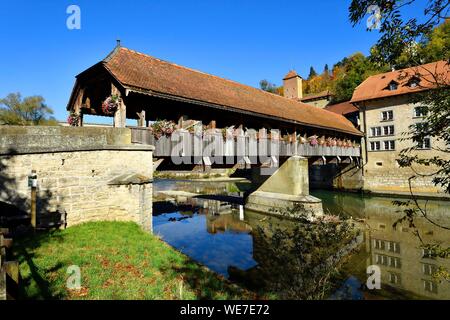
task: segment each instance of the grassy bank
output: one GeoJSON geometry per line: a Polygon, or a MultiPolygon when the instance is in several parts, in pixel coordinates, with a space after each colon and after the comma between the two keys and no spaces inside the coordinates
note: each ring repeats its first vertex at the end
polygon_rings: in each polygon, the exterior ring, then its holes
{"type": "Polygon", "coordinates": [[[31,238],[16,241],[13,252],[20,264],[20,271],[22,279],[21,298],[26,299],[252,299],[257,298],[251,293],[230,284],[224,279],[195,263],[154,236],[144,232],[135,223],[113,222],[95,222],[73,227],[63,231],[57,231],[50,234],[41,234],[31,238]],[[69,276],[66,269],[73,264],[81,268],[81,291],[71,291],[66,288],[66,282],[69,276]]]}

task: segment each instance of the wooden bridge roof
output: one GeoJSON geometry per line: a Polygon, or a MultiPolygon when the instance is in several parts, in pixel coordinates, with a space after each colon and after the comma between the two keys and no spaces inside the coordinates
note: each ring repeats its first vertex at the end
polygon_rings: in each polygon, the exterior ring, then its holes
{"type": "Polygon", "coordinates": [[[363,134],[354,127],[352,123],[343,116],[255,88],[222,78],[171,63],[119,46],[101,63],[125,89],[151,94],[162,94],[190,100],[188,101],[206,103],[239,112],[244,112],[259,115],[268,116],[284,121],[295,122],[301,125],[332,130],[359,136],[363,134]]]}

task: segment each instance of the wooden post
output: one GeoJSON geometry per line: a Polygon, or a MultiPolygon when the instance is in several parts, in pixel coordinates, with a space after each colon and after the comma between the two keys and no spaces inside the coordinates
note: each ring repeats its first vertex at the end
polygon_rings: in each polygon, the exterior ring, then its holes
{"type": "Polygon", "coordinates": [[[36,209],[37,189],[37,182],[36,171],[32,169],[32,173],[30,179],[31,179],[31,183],[30,188],[31,186],[31,224],[34,230],[35,229],[36,229],[37,222],[36,215],[36,209]]]}
{"type": "Polygon", "coordinates": [[[145,127],[147,126],[146,121],[146,114],[145,110],[141,110],[143,111],[137,113],[138,117],[139,117],[138,122],[138,127],[145,127]]]}
{"type": "Polygon", "coordinates": [[[3,234],[0,233],[0,301],[5,300],[7,299],[6,288],[6,271],[4,265],[4,259],[6,258],[4,253],[3,242],[3,234]]]}
{"type": "Polygon", "coordinates": [[[123,128],[126,126],[126,106],[122,96],[121,95],[119,90],[112,82],[111,87],[111,94],[114,95],[118,95],[120,98],[120,104],[117,110],[114,115],[114,127],[123,128]]]}
{"type": "Polygon", "coordinates": [[[114,127],[121,128],[125,128],[126,124],[126,106],[123,100],[124,99],[121,99],[119,107],[115,113],[114,116],[114,127]]]}

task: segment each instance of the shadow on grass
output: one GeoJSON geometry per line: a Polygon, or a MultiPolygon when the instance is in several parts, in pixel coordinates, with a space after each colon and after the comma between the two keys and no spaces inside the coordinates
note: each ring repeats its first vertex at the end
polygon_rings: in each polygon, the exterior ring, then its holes
{"type": "Polygon", "coordinates": [[[188,262],[186,266],[180,267],[174,267],[170,270],[182,276],[183,280],[195,294],[197,299],[202,300],[209,300],[226,299],[237,300],[248,299],[250,300],[261,299],[260,295],[237,285],[232,283],[223,277],[193,262],[188,262]]]}
{"type": "MultiPolygon", "coordinates": [[[[55,228],[65,227],[66,216],[64,211],[58,206],[51,205],[51,201],[54,196],[50,190],[38,188],[36,200],[37,226],[43,232],[33,235],[31,226],[30,207],[31,189],[22,191],[21,187],[27,177],[19,176],[15,173],[14,168],[16,157],[20,157],[13,147],[0,153],[0,227],[9,229],[8,237],[14,238],[13,245],[13,253],[7,249],[7,260],[16,260],[21,264],[26,264],[30,270],[30,274],[24,279],[20,279],[18,290],[13,290],[18,292],[19,298],[23,298],[27,287],[33,282],[37,289],[36,298],[42,298],[46,299],[59,298],[52,295],[49,289],[49,283],[41,276],[40,271],[36,266],[34,260],[34,250],[47,240],[49,236],[54,236],[54,233],[48,230],[55,228]]],[[[61,266],[56,265],[54,268],[59,269],[61,266]]]]}
{"type": "Polygon", "coordinates": [[[62,295],[54,292],[51,287],[51,283],[44,276],[60,271],[65,266],[60,262],[46,268],[40,268],[35,264],[36,254],[36,249],[44,245],[52,238],[52,240],[57,239],[62,242],[62,238],[57,231],[49,231],[47,232],[42,232],[33,236],[21,239],[18,239],[17,243],[14,245],[13,258],[21,264],[21,269],[28,268],[29,272],[26,275],[20,274],[20,285],[18,293],[19,297],[18,298],[23,300],[30,299],[58,300],[64,298],[62,295]]]}

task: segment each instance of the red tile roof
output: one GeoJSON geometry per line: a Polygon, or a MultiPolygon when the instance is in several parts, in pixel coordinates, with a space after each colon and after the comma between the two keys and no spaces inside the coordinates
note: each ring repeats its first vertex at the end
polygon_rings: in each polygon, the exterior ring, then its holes
{"type": "Polygon", "coordinates": [[[427,90],[435,87],[436,82],[434,77],[437,77],[439,83],[446,83],[447,86],[450,85],[450,69],[449,64],[445,61],[439,61],[419,66],[390,72],[371,76],[362,83],[355,89],[351,102],[358,102],[406,94],[427,90]],[[421,79],[419,83],[415,88],[410,86],[411,80],[415,78],[421,79]],[[389,90],[389,84],[394,81],[397,82],[398,86],[396,90],[389,90]]]}
{"type": "Polygon", "coordinates": [[[104,66],[125,88],[138,89],[150,92],[156,92],[227,107],[234,111],[244,111],[259,115],[275,117],[283,120],[292,121],[304,125],[338,131],[356,135],[363,135],[343,116],[289,99],[249,86],[167,62],[123,47],[119,47],[103,61],[104,66]]]}
{"type": "Polygon", "coordinates": [[[309,94],[300,99],[299,100],[303,102],[317,99],[321,99],[334,95],[328,90],[326,90],[319,93],[311,94],[309,94]]]}
{"type": "Polygon", "coordinates": [[[289,71],[283,79],[284,80],[290,79],[298,76],[299,77],[300,77],[295,70],[290,70],[292,71],[289,71]]]}
{"type": "Polygon", "coordinates": [[[325,107],[325,111],[326,110],[339,114],[344,115],[351,113],[360,111],[359,110],[359,109],[353,105],[350,101],[346,101],[341,103],[332,105],[325,107]]]}

